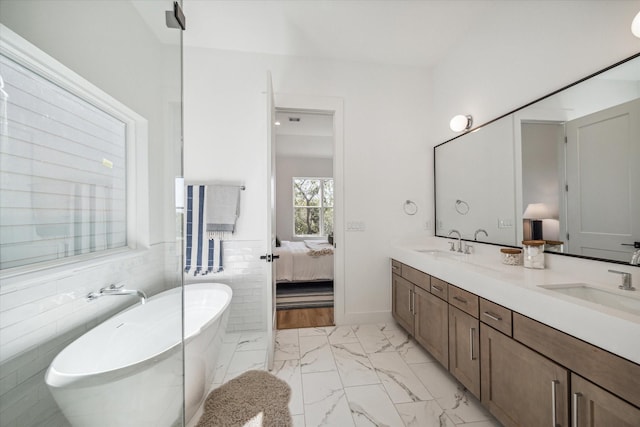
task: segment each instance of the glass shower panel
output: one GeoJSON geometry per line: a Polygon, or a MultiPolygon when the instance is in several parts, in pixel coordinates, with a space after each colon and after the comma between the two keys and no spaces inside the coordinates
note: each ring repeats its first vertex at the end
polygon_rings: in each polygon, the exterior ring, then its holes
{"type": "MultiPolygon", "coordinates": [[[[118,343],[126,341],[127,322],[121,324],[100,356],[81,356],[74,369],[87,365],[98,371],[101,361],[130,360],[161,342],[169,349],[163,357],[162,371],[147,379],[135,380],[145,390],[124,409],[132,414],[162,414],[160,421],[153,420],[153,426],[184,426],[184,390],[182,275],[182,216],[175,204],[174,180],[182,174],[182,32],[166,26],[165,11],[173,11],[173,0],[0,0],[0,243],[3,257],[0,267],[0,422],[1,426],[72,426],[76,408],[66,408],[45,377],[54,359],[73,344],[83,343],[88,333],[126,309],[153,308],[153,296],[174,289],[168,316],[146,311],[141,323],[155,318],[135,343],[118,350],[118,343]],[[135,292],[107,291],[112,284],[135,292]],[[151,396],[161,396],[166,400],[161,405],[151,396]],[[143,293],[149,297],[145,306],[140,304],[143,293]]],[[[106,417],[120,409],[113,407],[88,413],[91,425],[119,425],[106,417]]],[[[144,420],[129,419],[132,425],[147,425],[144,420]]],[[[111,388],[105,402],[118,393],[111,388]]],[[[73,384],[82,394],[84,383],[73,384]]],[[[105,343],[99,338],[93,349],[105,343]]],[[[134,365],[148,365],[140,359],[134,365]]]]}

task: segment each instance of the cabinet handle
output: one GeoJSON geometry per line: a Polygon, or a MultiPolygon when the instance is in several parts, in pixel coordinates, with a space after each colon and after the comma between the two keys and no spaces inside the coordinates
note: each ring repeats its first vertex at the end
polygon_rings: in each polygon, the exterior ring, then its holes
{"type": "Polygon", "coordinates": [[[464,304],[467,304],[467,300],[457,296],[454,296],[453,299],[460,302],[464,304]]]}
{"type": "Polygon", "coordinates": [[[483,312],[483,315],[495,321],[501,321],[502,319],[499,315],[492,313],[488,311],[484,311],[486,312],[483,312]]]}
{"type": "Polygon", "coordinates": [[[552,396],[552,427],[558,427],[557,420],[556,404],[557,400],[556,396],[557,392],[557,384],[560,382],[557,380],[552,380],[551,388],[552,396]]]}
{"type": "Polygon", "coordinates": [[[470,360],[472,361],[476,360],[476,357],[474,355],[475,351],[474,350],[474,342],[475,328],[470,328],[470,360]]]}
{"type": "Polygon", "coordinates": [[[408,308],[410,313],[413,314],[412,304],[413,292],[411,289],[409,292],[409,304],[408,308]]]}
{"type": "Polygon", "coordinates": [[[416,313],[415,308],[415,304],[416,294],[414,290],[412,293],[412,297],[411,310],[413,315],[417,314],[416,313]]]}
{"type": "Polygon", "coordinates": [[[437,291],[441,293],[443,292],[443,288],[436,286],[438,285],[433,285],[432,283],[432,288],[433,288],[437,291]]]}
{"type": "Polygon", "coordinates": [[[579,405],[579,398],[582,397],[582,393],[577,392],[573,394],[573,413],[572,426],[574,427],[578,427],[579,423],[578,422],[578,413],[579,413],[578,409],[579,405]]]}
{"type": "Polygon", "coordinates": [[[392,270],[398,270],[399,268],[399,266],[393,265],[392,266],[392,270]]]}

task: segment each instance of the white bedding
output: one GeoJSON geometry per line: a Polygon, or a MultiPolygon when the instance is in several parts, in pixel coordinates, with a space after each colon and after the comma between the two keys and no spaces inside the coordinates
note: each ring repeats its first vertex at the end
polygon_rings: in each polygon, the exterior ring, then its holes
{"type": "MultiPolygon", "coordinates": [[[[308,253],[310,249],[305,242],[282,241],[280,247],[275,248],[275,254],[280,256],[276,261],[276,282],[290,282],[324,280],[333,280],[333,255],[310,256],[308,253]]],[[[329,248],[333,247],[326,242],[323,244],[315,242],[312,245],[315,250],[329,248]]]]}

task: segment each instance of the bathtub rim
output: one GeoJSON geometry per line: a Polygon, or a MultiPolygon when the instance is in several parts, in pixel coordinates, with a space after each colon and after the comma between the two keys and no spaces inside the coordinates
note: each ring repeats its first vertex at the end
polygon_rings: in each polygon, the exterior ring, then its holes
{"type": "MultiPolygon", "coordinates": [[[[163,350],[144,359],[117,368],[88,373],[66,373],[56,369],[55,363],[63,352],[71,346],[81,337],[92,332],[103,324],[106,320],[78,337],[57,354],[47,369],[44,376],[45,383],[48,387],[62,389],[87,387],[103,383],[107,380],[114,381],[127,377],[138,371],[144,366],[152,366],[178,354],[183,354],[183,345],[185,346],[205,329],[223,316],[228,309],[233,295],[232,289],[226,284],[214,282],[204,282],[196,284],[190,284],[165,290],[149,298],[149,303],[155,298],[162,296],[166,297],[172,294],[186,292],[187,288],[208,288],[212,285],[216,286],[212,289],[222,289],[228,296],[227,300],[221,309],[216,315],[197,328],[188,336],[184,338],[184,295],[182,299],[182,333],[181,340],[163,350]]],[[[142,306],[139,302],[109,317],[109,320],[142,306]]]]}

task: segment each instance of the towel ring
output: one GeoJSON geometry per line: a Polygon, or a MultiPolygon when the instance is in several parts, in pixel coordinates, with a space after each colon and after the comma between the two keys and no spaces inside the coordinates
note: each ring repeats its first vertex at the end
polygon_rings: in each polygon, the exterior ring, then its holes
{"type": "Polygon", "coordinates": [[[466,215],[469,212],[470,208],[468,203],[462,200],[457,199],[455,203],[455,211],[462,215],[466,215]]]}
{"type": "Polygon", "coordinates": [[[410,200],[406,200],[404,204],[403,205],[403,209],[406,215],[414,215],[417,213],[418,209],[416,203],[410,200]]]}

